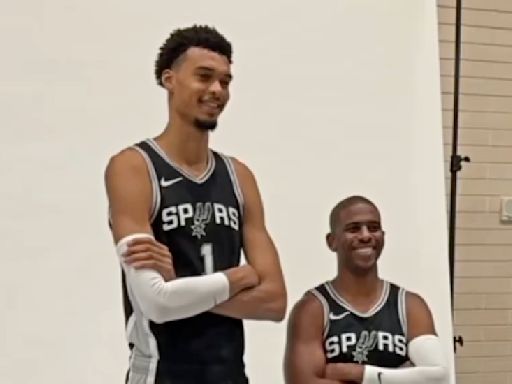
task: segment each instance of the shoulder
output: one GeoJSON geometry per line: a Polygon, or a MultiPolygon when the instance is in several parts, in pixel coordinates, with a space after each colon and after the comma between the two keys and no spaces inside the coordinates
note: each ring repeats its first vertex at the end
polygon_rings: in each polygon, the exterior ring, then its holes
{"type": "MultiPolygon", "coordinates": [[[[286,346],[285,351],[286,373],[296,377],[291,381],[297,381],[297,375],[302,375],[311,371],[322,371],[324,358],[322,344],[325,331],[322,312],[323,310],[321,303],[309,290],[295,303],[288,318],[288,324],[286,334],[286,346]]],[[[319,377],[324,372],[318,372],[319,377]]],[[[303,381],[308,381],[306,376],[303,381]]]]}
{"type": "Polygon", "coordinates": [[[245,202],[252,206],[258,207],[262,205],[262,200],[259,189],[255,174],[247,164],[241,160],[233,156],[228,156],[224,155],[229,161],[232,165],[236,178],[244,198],[245,202]]]}
{"type": "MultiPolygon", "coordinates": [[[[291,310],[289,318],[290,322],[300,323],[301,321],[314,322],[319,319],[323,318],[324,311],[324,307],[319,297],[310,290],[303,294],[303,295],[293,306],[291,310]]],[[[320,323],[323,324],[323,321],[320,323]]]]}
{"type": "Polygon", "coordinates": [[[405,300],[405,304],[408,311],[421,310],[430,309],[426,301],[420,294],[392,281],[385,280],[389,285],[389,286],[394,288],[396,292],[401,292],[404,296],[405,300]]]}
{"type": "Polygon", "coordinates": [[[427,302],[422,295],[411,291],[405,291],[405,302],[407,321],[407,332],[409,340],[413,339],[418,336],[425,334],[436,334],[434,319],[432,312],[427,302]]]}
{"type": "Polygon", "coordinates": [[[125,148],[114,154],[108,159],[104,172],[104,182],[107,189],[107,194],[114,190],[119,190],[120,194],[125,187],[130,187],[133,185],[138,185],[140,186],[146,184],[150,185],[150,177],[147,162],[140,151],[133,146],[125,148]]]}
{"type": "Polygon", "coordinates": [[[430,309],[428,304],[424,298],[419,294],[415,292],[407,290],[405,290],[405,299],[406,307],[408,312],[420,311],[424,312],[426,311],[430,312],[430,309]]]}
{"type": "Polygon", "coordinates": [[[233,156],[227,156],[227,157],[231,162],[232,164],[238,179],[243,183],[251,182],[255,182],[255,176],[253,172],[249,166],[244,162],[238,158],[233,156]]]}
{"type": "Polygon", "coordinates": [[[309,291],[308,291],[294,304],[288,317],[288,324],[287,329],[288,339],[292,341],[305,340],[309,339],[312,340],[323,337],[324,329],[324,307],[319,298],[309,291]]]}
{"type": "Polygon", "coordinates": [[[119,173],[145,171],[146,167],[146,162],[142,154],[133,146],[123,148],[123,149],[114,154],[108,159],[107,164],[105,168],[105,177],[107,178],[115,175],[119,173]]]}

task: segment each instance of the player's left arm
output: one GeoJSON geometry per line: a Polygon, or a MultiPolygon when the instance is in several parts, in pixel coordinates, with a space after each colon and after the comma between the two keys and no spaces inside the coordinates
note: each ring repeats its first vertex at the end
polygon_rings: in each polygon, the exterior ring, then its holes
{"type": "Polygon", "coordinates": [[[407,291],[406,298],[407,326],[408,340],[408,351],[409,357],[414,366],[405,368],[390,369],[369,365],[345,364],[333,364],[328,366],[326,370],[326,377],[334,379],[342,379],[364,384],[445,384],[449,383],[447,364],[441,343],[436,333],[432,314],[426,302],[418,295],[407,291]]]}
{"type": "Polygon", "coordinates": [[[285,315],[287,303],[287,296],[285,283],[277,249],[266,227],[263,204],[255,177],[249,168],[244,164],[236,159],[232,159],[237,177],[242,191],[244,201],[243,222],[243,232],[244,252],[248,263],[254,268],[258,275],[260,283],[255,287],[242,291],[227,301],[215,307],[212,312],[231,317],[247,319],[281,321],[285,315]]]}

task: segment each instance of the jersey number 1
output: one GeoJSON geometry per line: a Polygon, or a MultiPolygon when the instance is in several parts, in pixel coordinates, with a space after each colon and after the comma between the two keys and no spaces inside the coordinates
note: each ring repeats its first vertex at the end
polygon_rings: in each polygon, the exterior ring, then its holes
{"type": "Polygon", "coordinates": [[[213,246],[211,243],[205,243],[201,245],[201,255],[203,259],[204,269],[204,273],[206,274],[210,274],[214,272],[213,246]]]}

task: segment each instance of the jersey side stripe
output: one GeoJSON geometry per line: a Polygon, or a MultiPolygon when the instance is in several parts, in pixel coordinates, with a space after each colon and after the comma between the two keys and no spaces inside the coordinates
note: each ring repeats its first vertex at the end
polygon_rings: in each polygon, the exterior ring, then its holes
{"type": "Polygon", "coordinates": [[[142,156],[146,162],[147,167],[149,172],[152,186],[153,199],[151,213],[151,217],[150,219],[152,223],[156,217],[160,206],[161,197],[159,184],[155,169],[152,162],[146,152],[139,147],[135,146],[133,148],[137,150],[142,156]]]}
{"type": "Polygon", "coordinates": [[[240,205],[240,211],[243,216],[243,210],[244,202],[243,195],[234,167],[232,159],[224,155],[219,153],[219,154],[223,159],[226,164],[228,171],[229,175],[231,179],[235,194],[240,205]]]}
{"type": "Polygon", "coordinates": [[[405,298],[406,294],[406,290],[405,289],[401,287],[399,291],[398,298],[398,312],[400,323],[402,327],[403,332],[407,340],[407,321],[406,302],[405,298]]]}
{"type": "Polygon", "coordinates": [[[321,303],[323,307],[324,317],[324,330],[323,334],[324,338],[325,338],[329,331],[330,324],[329,319],[329,307],[327,302],[323,295],[314,288],[309,291],[321,302],[321,303]]]}

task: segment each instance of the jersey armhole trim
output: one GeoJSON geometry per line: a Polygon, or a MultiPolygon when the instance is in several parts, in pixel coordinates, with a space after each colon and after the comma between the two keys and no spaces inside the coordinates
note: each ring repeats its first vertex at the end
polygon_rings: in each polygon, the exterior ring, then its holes
{"type": "Polygon", "coordinates": [[[159,184],[155,169],[153,164],[148,155],[144,150],[137,146],[133,146],[133,148],[139,152],[145,160],[147,168],[149,173],[152,189],[152,206],[150,214],[150,222],[153,223],[155,219],[160,206],[161,198],[159,184]]]}
{"type": "Polygon", "coordinates": [[[407,341],[408,336],[407,323],[407,314],[406,299],[406,295],[407,291],[403,288],[401,286],[398,293],[398,311],[399,319],[402,329],[407,341]]]}
{"type": "Polygon", "coordinates": [[[219,153],[226,165],[233,187],[236,197],[240,206],[240,210],[242,215],[244,210],[244,200],[243,195],[234,166],[233,161],[231,158],[221,153],[219,153]]]}
{"type": "Polygon", "coordinates": [[[324,339],[328,333],[329,329],[329,309],[328,304],[326,300],[320,292],[315,288],[314,288],[309,291],[309,292],[315,296],[320,302],[322,304],[323,310],[323,320],[324,326],[323,335],[324,339]]]}

